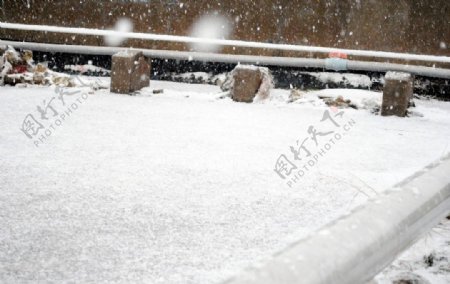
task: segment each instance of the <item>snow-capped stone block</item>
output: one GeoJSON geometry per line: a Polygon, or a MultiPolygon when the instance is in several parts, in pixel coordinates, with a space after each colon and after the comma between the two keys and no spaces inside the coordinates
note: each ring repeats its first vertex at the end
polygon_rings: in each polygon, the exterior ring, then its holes
{"type": "Polygon", "coordinates": [[[111,85],[111,92],[125,94],[129,94],[139,90],[150,85],[150,75],[151,67],[150,60],[145,57],[142,52],[129,50],[125,50],[112,56],[111,85]]]}
{"type": "Polygon", "coordinates": [[[413,95],[414,86],[413,85],[414,79],[412,75],[408,73],[396,72],[387,72],[385,76],[385,83],[383,91],[383,100],[381,110],[381,116],[391,116],[393,115],[401,117],[405,117],[407,113],[407,109],[410,101],[412,99],[413,95]]]}
{"type": "Polygon", "coordinates": [[[271,76],[268,68],[260,67],[249,65],[238,65],[232,72],[232,83],[231,96],[234,101],[239,102],[243,102],[250,103],[256,101],[264,100],[270,96],[270,91],[273,86],[272,76],[271,76]]]}

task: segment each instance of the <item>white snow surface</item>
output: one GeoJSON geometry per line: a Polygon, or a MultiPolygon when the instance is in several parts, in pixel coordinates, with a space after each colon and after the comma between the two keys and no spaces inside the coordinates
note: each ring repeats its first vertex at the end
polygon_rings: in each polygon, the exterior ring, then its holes
{"type": "Polygon", "coordinates": [[[327,72],[303,72],[306,74],[312,75],[322,82],[325,83],[334,83],[338,84],[343,82],[344,83],[356,87],[366,88],[370,88],[373,83],[370,77],[366,75],[358,74],[345,73],[327,72]]]}
{"type": "MultiPolygon", "coordinates": [[[[308,137],[307,128],[312,125],[319,127],[324,111],[329,110],[314,93],[308,94],[309,100],[288,104],[289,91],[273,90],[271,99],[257,104],[234,103],[228,98],[221,100],[220,90],[217,86],[197,85],[152,81],[151,86],[136,96],[112,94],[107,90],[92,91],[89,87],[78,87],[80,91],[92,93],[38,148],[20,129],[25,116],[31,112],[39,119],[36,107],[55,96],[55,87],[0,87],[0,282],[72,282],[219,283],[249,266],[261,263],[291,243],[312,233],[322,226],[348,213],[371,197],[401,181],[449,151],[450,123],[450,103],[418,100],[416,109],[424,116],[405,118],[375,116],[366,110],[345,109],[345,117],[356,121],[354,128],[292,188],[273,171],[277,158],[283,153],[289,156],[289,147],[299,139],[308,137]],[[152,89],[164,89],[164,94],[152,94],[152,89]]],[[[358,96],[357,91],[339,90],[325,90],[327,94],[358,96]]],[[[75,102],[80,94],[65,98],[68,104],[75,102]]],[[[359,91],[364,97],[371,94],[359,91]]]]}
{"type": "Polygon", "coordinates": [[[391,284],[393,281],[406,280],[412,281],[409,283],[426,284],[446,284],[450,283],[450,220],[447,219],[442,222],[419,241],[401,255],[398,259],[375,278],[375,283],[382,284],[391,284]]]}
{"type": "Polygon", "coordinates": [[[385,79],[388,80],[398,80],[403,81],[410,80],[411,78],[411,74],[402,72],[387,72],[385,76],[385,79]]]}

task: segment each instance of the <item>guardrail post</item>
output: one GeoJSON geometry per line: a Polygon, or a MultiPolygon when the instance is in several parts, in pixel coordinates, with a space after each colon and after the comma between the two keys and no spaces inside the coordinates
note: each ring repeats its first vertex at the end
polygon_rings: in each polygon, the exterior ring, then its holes
{"type": "Polygon", "coordinates": [[[129,94],[141,89],[150,85],[150,72],[151,68],[150,61],[144,56],[142,52],[138,51],[125,50],[115,54],[112,57],[111,84],[111,92],[123,94],[129,94]]]}
{"type": "Polygon", "coordinates": [[[381,116],[391,116],[393,115],[401,117],[405,117],[407,113],[407,109],[410,101],[412,99],[414,87],[413,84],[413,77],[410,73],[394,72],[387,72],[385,76],[385,83],[383,91],[383,99],[381,111],[381,116]]]}

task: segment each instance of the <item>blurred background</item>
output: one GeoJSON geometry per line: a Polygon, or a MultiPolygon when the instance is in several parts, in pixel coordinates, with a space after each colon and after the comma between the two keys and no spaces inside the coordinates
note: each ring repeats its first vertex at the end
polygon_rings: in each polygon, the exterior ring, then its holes
{"type": "MultiPolygon", "coordinates": [[[[270,42],[357,49],[443,55],[450,56],[450,0],[396,0],[341,0],[337,1],[323,0],[305,0],[213,1],[203,0],[187,1],[169,0],[165,1],[125,0],[110,0],[106,1],[88,0],[68,0],[62,1],[40,0],[0,0],[0,21],[32,24],[105,29],[113,28],[118,19],[125,17],[132,21],[135,32],[141,32],[176,35],[188,35],[195,21],[206,15],[218,16],[228,19],[231,29],[229,38],[249,41],[270,42]]],[[[0,30],[0,38],[5,39],[51,43],[97,45],[105,45],[103,37],[43,33],[9,30],[0,30]]],[[[130,40],[123,43],[124,46],[171,50],[190,50],[189,45],[174,43],[130,40]]],[[[228,47],[221,52],[241,54],[258,54],[278,56],[314,56],[310,54],[300,54],[292,52],[228,47]]]]}

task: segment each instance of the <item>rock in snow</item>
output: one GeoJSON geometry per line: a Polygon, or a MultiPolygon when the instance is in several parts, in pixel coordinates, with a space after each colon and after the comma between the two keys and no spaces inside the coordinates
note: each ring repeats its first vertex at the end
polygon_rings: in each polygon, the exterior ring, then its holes
{"type": "Polygon", "coordinates": [[[255,66],[251,65],[237,65],[235,69],[231,73],[232,81],[231,96],[234,101],[240,102],[244,102],[248,103],[262,101],[269,98],[271,89],[273,88],[273,80],[268,68],[255,66]]]}

